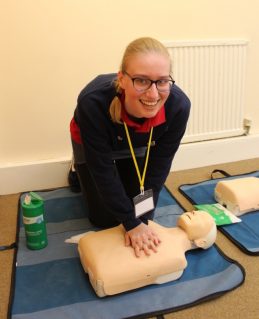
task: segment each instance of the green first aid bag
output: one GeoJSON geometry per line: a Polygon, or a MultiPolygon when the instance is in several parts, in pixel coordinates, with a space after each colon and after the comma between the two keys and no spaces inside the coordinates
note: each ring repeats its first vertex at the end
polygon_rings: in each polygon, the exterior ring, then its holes
{"type": "Polygon", "coordinates": [[[214,219],[217,226],[232,224],[234,223],[241,222],[241,219],[237,217],[223,206],[217,203],[213,204],[207,204],[195,205],[193,206],[199,210],[202,210],[210,214],[214,219]]]}

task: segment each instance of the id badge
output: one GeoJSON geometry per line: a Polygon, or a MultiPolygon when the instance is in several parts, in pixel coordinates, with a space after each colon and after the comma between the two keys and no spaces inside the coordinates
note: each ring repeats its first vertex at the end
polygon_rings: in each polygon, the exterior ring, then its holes
{"type": "Polygon", "coordinates": [[[133,200],[135,208],[135,216],[138,217],[155,208],[154,207],[153,193],[152,189],[150,189],[148,190],[143,192],[143,194],[140,194],[134,197],[133,200]]]}

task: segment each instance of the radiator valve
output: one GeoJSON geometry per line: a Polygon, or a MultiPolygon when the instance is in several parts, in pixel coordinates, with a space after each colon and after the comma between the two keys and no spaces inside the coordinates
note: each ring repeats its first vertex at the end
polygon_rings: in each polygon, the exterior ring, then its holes
{"type": "Polygon", "coordinates": [[[243,124],[245,132],[245,135],[248,135],[250,131],[252,123],[252,122],[251,118],[244,118],[243,124]]]}

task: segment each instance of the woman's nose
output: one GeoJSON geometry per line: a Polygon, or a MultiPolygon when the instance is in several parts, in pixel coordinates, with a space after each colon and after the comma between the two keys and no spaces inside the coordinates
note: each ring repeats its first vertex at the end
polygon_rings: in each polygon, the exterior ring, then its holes
{"type": "Polygon", "coordinates": [[[159,93],[158,95],[158,91],[155,83],[152,83],[151,87],[146,91],[146,94],[150,97],[158,97],[159,93]]]}

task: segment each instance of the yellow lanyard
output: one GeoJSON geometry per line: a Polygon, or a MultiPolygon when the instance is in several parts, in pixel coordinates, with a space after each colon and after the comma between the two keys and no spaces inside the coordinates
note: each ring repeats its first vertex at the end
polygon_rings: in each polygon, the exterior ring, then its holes
{"type": "Polygon", "coordinates": [[[148,144],[147,151],[144,168],[142,177],[141,177],[138,165],[136,158],[131,141],[127,126],[127,125],[124,121],[124,125],[128,142],[130,149],[131,153],[134,163],[138,177],[140,185],[140,192],[143,196],[144,192],[144,183],[146,172],[149,156],[150,149],[152,137],[153,129],[153,127],[151,127],[149,139],[148,144]]]}

